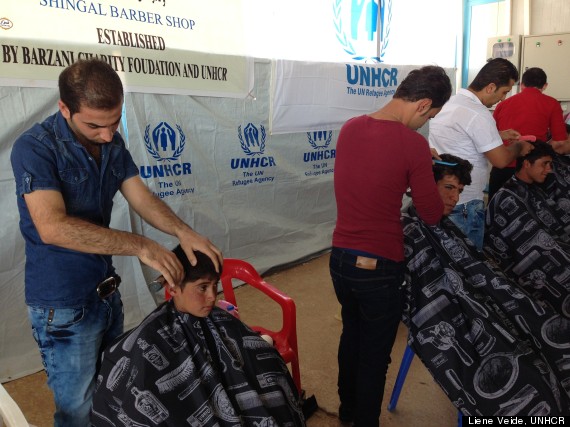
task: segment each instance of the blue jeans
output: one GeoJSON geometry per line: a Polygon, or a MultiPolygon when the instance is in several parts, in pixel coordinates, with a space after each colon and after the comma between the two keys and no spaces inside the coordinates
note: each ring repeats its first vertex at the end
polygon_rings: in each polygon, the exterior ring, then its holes
{"type": "Polygon", "coordinates": [[[330,259],[330,271],[336,295],[341,307],[343,329],[340,339],[338,354],[339,373],[338,380],[338,390],[341,406],[345,411],[353,416],[354,425],[358,427],[378,426],[387,370],[390,360],[390,355],[402,315],[403,299],[404,263],[378,258],[375,271],[356,267],[356,255],[339,248],[333,248],[330,259]]]}
{"type": "Polygon", "coordinates": [[[459,204],[454,208],[449,217],[454,223],[471,241],[479,250],[482,250],[484,235],[485,213],[485,208],[483,200],[473,200],[463,204],[459,204]]]}
{"type": "Polygon", "coordinates": [[[81,427],[90,425],[89,417],[99,358],[106,345],[123,332],[123,308],[119,292],[117,291],[104,300],[99,300],[88,305],[71,308],[56,308],[28,306],[28,312],[32,327],[33,335],[39,347],[42,359],[48,378],[48,385],[53,392],[56,409],[54,417],[54,427],[81,427]]]}

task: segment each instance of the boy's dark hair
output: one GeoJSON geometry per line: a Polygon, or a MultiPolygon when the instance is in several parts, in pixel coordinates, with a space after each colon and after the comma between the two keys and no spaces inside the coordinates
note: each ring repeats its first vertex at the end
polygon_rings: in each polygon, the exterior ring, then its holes
{"type": "Polygon", "coordinates": [[[58,83],[61,101],[66,105],[72,115],[80,111],[81,106],[93,109],[104,110],[108,110],[113,109],[122,104],[124,95],[122,83],[116,71],[107,63],[99,59],[90,59],[88,60],[80,60],[74,63],[63,70],[59,76],[58,83]]]}
{"type": "Polygon", "coordinates": [[[547,143],[543,141],[538,140],[530,143],[535,147],[527,155],[518,157],[516,164],[516,172],[520,171],[522,167],[525,160],[528,160],[532,165],[537,160],[541,158],[549,156],[554,159],[556,157],[556,153],[552,147],[547,143]]]}
{"type": "Polygon", "coordinates": [[[194,282],[200,279],[210,279],[216,281],[220,279],[221,271],[217,273],[214,264],[210,258],[202,252],[194,251],[194,255],[196,256],[197,262],[196,266],[192,266],[180,244],[173,249],[173,251],[179,260],[184,268],[185,274],[181,286],[182,290],[187,282],[194,282]]]}
{"type": "Polygon", "coordinates": [[[456,176],[458,179],[460,184],[465,185],[470,185],[472,181],[471,178],[471,173],[473,166],[469,161],[450,154],[441,154],[440,156],[441,160],[450,163],[457,163],[453,166],[434,163],[433,170],[436,183],[445,176],[456,176]]]}
{"type": "Polygon", "coordinates": [[[519,73],[514,64],[503,58],[495,58],[490,60],[483,66],[469,86],[469,88],[475,91],[479,91],[483,89],[488,85],[492,83],[498,88],[510,85],[510,81],[513,80],[517,82],[519,78],[519,73]]]}
{"type": "Polygon", "coordinates": [[[547,82],[547,76],[545,72],[540,68],[536,67],[533,67],[528,69],[523,73],[522,78],[522,84],[527,87],[534,87],[540,89],[542,89],[547,82]]]}
{"type": "Polygon", "coordinates": [[[430,99],[432,102],[431,108],[441,108],[450,98],[452,89],[451,82],[444,69],[438,66],[425,66],[419,69],[412,70],[400,84],[397,88],[393,98],[399,98],[409,102],[414,102],[423,99],[430,99]]]}

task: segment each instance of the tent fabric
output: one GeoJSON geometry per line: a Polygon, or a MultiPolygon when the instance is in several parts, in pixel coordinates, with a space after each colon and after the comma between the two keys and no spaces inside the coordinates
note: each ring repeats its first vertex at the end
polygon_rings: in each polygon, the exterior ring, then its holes
{"type": "Polygon", "coordinates": [[[420,220],[413,206],[403,216],[407,270],[406,277],[407,304],[404,319],[409,329],[409,343],[454,405],[465,415],[554,415],[567,414],[570,409],[570,370],[566,361],[570,356],[570,322],[549,306],[539,303],[486,260],[483,256],[449,219],[444,217],[438,226],[428,226],[420,220]]]}
{"type": "Polygon", "coordinates": [[[177,311],[172,300],[163,304],[146,317],[138,327],[118,338],[104,353],[93,403],[91,422],[93,426],[148,425],[149,421],[156,425],[169,426],[189,425],[210,426],[260,425],[267,426],[304,426],[305,424],[296,387],[283,360],[276,349],[238,319],[227,312],[215,307],[208,317],[199,317],[177,311]]]}

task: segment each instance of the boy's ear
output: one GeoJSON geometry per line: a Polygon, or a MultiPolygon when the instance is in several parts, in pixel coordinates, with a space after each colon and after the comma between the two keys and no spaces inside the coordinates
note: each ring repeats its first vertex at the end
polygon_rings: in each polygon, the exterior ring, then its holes
{"type": "Polygon", "coordinates": [[[170,295],[173,296],[177,296],[181,294],[181,290],[182,291],[180,286],[171,286],[170,284],[166,283],[165,287],[166,286],[170,295]]]}
{"type": "Polygon", "coordinates": [[[532,166],[530,161],[525,159],[524,161],[523,159],[523,168],[530,168],[532,166]]]}

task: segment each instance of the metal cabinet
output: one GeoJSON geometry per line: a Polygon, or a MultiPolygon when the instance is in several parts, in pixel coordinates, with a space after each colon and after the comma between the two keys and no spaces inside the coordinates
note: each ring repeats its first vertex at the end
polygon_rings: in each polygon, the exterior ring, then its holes
{"type": "Polygon", "coordinates": [[[527,69],[533,67],[540,67],[545,71],[548,77],[548,87],[544,93],[549,95],[560,101],[570,101],[570,33],[558,33],[556,34],[524,36],[523,41],[521,67],[521,75],[527,69]]]}

